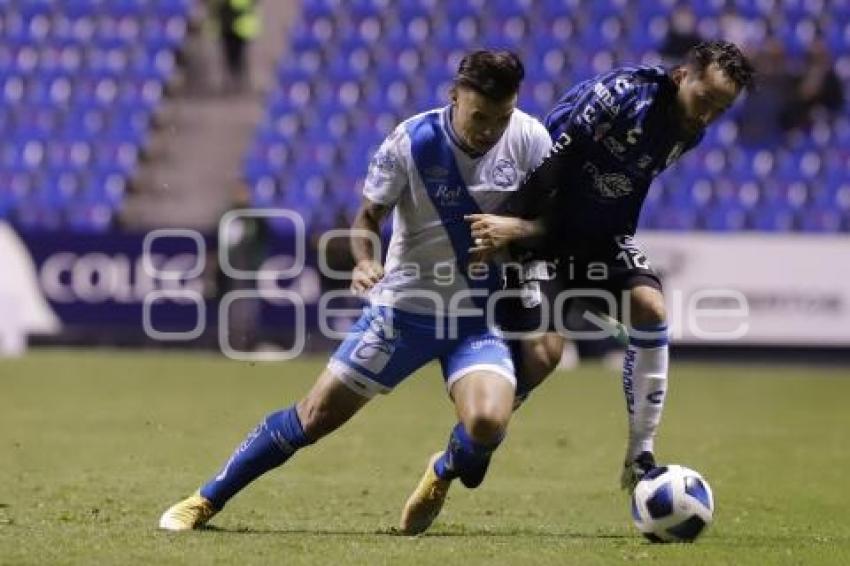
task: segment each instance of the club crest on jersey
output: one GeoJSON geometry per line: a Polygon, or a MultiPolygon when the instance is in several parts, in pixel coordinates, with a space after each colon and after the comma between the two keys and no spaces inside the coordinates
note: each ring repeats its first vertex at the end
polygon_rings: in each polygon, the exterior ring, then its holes
{"type": "Polygon", "coordinates": [[[515,184],[518,179],[518,172],[512,160],[503,158],[496,161],[491,174],[493,182],[497,187],[509,187],[515,184]]]}
{"type": "Polygon", "coordinates": [[[391,172],[395,169],[396,165],[396,160],[389,151],[384,151],[376,154],[373,160],[376,167],[382,171],[387,172],[391,172]]]}
{"type": "Polygon", "coordinates": [[[380,151],[374,155],[371,162],[371,166],[369,172],[369,181],[374,184],[380,183],[382,181],[390,179],[396,167],[397,162],[390,152],[386,151],[380,151]]]}
{"type": "Polygon", "coordinates": [[[594,186],[602,197],[612,199],[624,197],[632,193],[634,188],[629,178],[625,175],[617,173],[607,173],[598,175],[594,177],[594,186]]]}

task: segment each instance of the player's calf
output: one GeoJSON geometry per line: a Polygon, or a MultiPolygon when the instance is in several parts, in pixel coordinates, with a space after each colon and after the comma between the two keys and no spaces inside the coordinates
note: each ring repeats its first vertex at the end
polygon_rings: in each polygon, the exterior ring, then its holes
{"type": "MultiPolygon", "coordinates": [[[[178,523],[194,528],[206,522],[213,514],[205,512],[205,507],[196,503],[203,500],[216,513],[235,495],[260,476],[269,471],[284,464],[300,449],[314,442],[345,423],[368,399],[357,394],[336,378],[329,371],[325,371],[305,398],[296,405],[270,414],[255,427],[235,450],[218,474],[201,487],[196,501],[190,498],[170,508],[162,518],[167,524],[178,523]],[[199,513],[202,519],[196,520],[191,517],[199,513]]],[[[186,530],[168,527],[172,530],[186,530]]]]}
{"type": "Polygon", "coordinates": [[[350,419],[355,413],[367,403],[369,399],[358,392],[354,391],[329,371],[325,370],[305,397],[297,403],[297,412],[305,434],[309,438],[315,442],[337,429],[350,419]]]}
{"type": "Polygon", "coordinates": [[[526,338],[511,342],[511,351],[514,364],[517,369],[517,384],[513,409],[515,411],[522,405],[534,389],[540,385],[558,366],[564,349],[565,339],[556,333],[547,333],[539,336],[526,338]]]}

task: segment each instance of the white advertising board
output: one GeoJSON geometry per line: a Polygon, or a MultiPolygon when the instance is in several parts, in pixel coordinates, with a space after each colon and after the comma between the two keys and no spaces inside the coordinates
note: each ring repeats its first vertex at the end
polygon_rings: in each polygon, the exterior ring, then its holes
{"type": "Polygon", "coordinates": [[[703,234],[668,232],[641,232],[637,238],[638,245],[645,251],[651,264],[663,277],[672,340],[679,343],[835,346],[850,346],[850,235],[703,234]]]}

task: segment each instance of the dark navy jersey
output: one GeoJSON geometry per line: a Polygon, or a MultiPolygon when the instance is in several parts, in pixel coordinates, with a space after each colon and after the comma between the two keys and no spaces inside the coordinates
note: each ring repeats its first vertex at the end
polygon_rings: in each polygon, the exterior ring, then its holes
{"type": "Polygon", "coordinates": [[[676,85],[662,67],[637,66],[620,68],[578,84],[564,94],[544,122],[555,143],[548,157],[526,180],[523,186],[508,205],[507,213],[529,218],[543,217],[546,221],[549,245],[580,243],[587,244],[608,239],[615,235],[634,234],[642,204],[653,178],[702,140],[703,132],[690,134],[682,129],[676,115],[676,85]]]}

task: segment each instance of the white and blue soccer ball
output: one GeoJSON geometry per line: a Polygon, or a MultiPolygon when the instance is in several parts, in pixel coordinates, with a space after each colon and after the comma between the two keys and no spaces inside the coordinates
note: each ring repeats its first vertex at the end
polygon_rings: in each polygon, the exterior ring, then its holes
{"type": "Polygon", "coordinates": [[[639,531],[652,542],[692,542],[703,533],[713,520],[714,502],[712,491],[708,483],[698,472],[680,465],[668,465],[658,467],[648,472],[637,484],[631,500],[631,511],[634,523],[639,531]]]}

